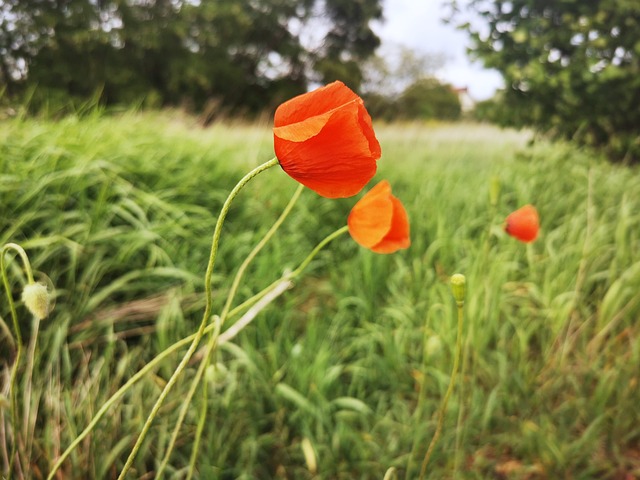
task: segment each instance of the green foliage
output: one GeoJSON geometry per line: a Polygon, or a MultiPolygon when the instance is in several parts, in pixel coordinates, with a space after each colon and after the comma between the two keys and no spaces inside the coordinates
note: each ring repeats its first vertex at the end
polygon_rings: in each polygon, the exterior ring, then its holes
{"type": "Polygon", "coordinates": [[[124,104],[138,103],[150,98],[154,105],[183,105],[205,113],[211,118],[232,111],[236,113],[256,113],[271,109],[284,100],[304,91],[310,81],[341,79],[357,90],[362,78],[359,63],[374,51],[380,42],[369,26],[370,21],[381,16],[380,0],[361,2],[298,0],[215,1],[155,0],[142,2],[130,0],[75,0],[48,2],[37,0],[17,0],[0,3],[0,85],[7,85],[9,94],[16,98],[37,87],[37,93],[31,106],[35,108],[61,93],[71,99],[86,99],[98,94],[102,102],[124,104]],[[302,35],[319,21],[317,17],[330,20],[322,48],[303,45],[302,35]]]}
{"type": "MultiPolygon", "coordinates": [[[[197,478],[380,478],[393,465],[401,478],[416,478],[415,470],[436,426],[434,414],[447,387],[455,341],[455,306],[448,283],[450,274],[463,273],[467,280],[466,317],[462,370],[429,471],[432,478],[634,478],[640,470],[636,450],[640,439],[639,324],[640,177],[637,169],[611,165],[562,144],[539,143],[526,150],[527,135],[485,126],[428,127],[417,125],[388,125],[377,131],[383,150],[378,178],[389,178],[411,219],[412,248],[393,256],[376,255],[361,248],[346,236],[325,249],[300,281],[260,315],[234,342],[223,345],[207,378],[209,412],[197,478]],[[501,223],[509,212],[529,201],[537,206],[543,223],[540,239],[525,247],[502,232],[501,223]],[[317,459],[317,472],[311,472],[302,450],[310,444],[317,459]],[[502,185],[498,202],[491,204],[488,191],[496,180],[502,185]],[[412,471],[407,472],[412,445],[416,445],[412,471]]],[[[33,477],[45,472],[106,399],[160,350],[194,330],[202,312],[201,282],[216,213],[230,189],[245,172],[272,156],[271,131],[266,127],[214,124],[208,129],[194,128],[194,120],[144,114],[109,118],[87,112],[82,116],[49,123],[21,117],[3,121],[0,130],[0,242],[17,241],[26,248],[35,270],[47,272],[57,288],[57,305],[51,317],[41,324],[30,394],[25,396],[28,380],[19,376],[21,408],[28,402],[39,421],[28,424],[33,477]]],[[[172,357],[125,396],[65,464],[61,478],[111,478],[120,468],[151,405],[179,359],[172,357]]],[[[343,225],[355,199],[325,200],[306,190],[295,210],[249,270],[240,301],[297,264],[321,238],[343,225]]],[[[224,228],[213,293],[219,309],[236,268],[280,212],[297,186],[283,172],[272,168],[239,195],[224,228]]],[[[135,465],[137,477],[154,475],[195,367],[190,367],[163,409],[135,465]]],[[[169,465],[167,478],[180,477],[190,455],[200,398],[198,394],[169,465]]],[[[18,295],[19,273],[10,271],[18,295]]],[[[7,318],[5,300],[0,301],[0,316],[7,318]]],[[[2,369],[12,360],[2,352],[2,369]]]]}
{"type": "Polygon", "coordinates": [[[374,118],[389,121],[400,119],[454,119],[460,116],[460,103],[449,85],[442,84],[434,76],[436,71],[445,63],[443,57],[437,55],[420,53],[403,46],[385,46],[363,64],[363,71],[366,77],[363,87],[365,101],[368,109],[374,118]]]}
{"type": "Polygon", "coordinates": [[[457,94],[450,85],[442,83],[434,78],[422,78],[411,84],[398,95],[387,95],[376,93],[370,93],[365,96],[366,106],[374,118],[383,119],[387,121],[400,120],[441,120],[450,121],[459,119],[461,115],[461,104],[457,94]]]}
{"type": "Polygon", "coordinates": [[[502,72],[508,87],[503,98],[505,115],[501,122],[509,125],[530,125],[557,138],[572,139],[581,144],[600,148],[613,159],[628,162],[640,162],[640,111],[637,107],[640,102],[640,3],[634,0],[560,1],[556,2],[524,0],[502,1],[473,0],[470,7],[484,18],[486,25],[478,29],[467,23],[473,42],[472,52],[488,66],[502,72]]]}
{"type": "Polygon", "coordinates": [[[358,89],[363,80],[360,63],[371,55],[380,44],[380,40],[369,26],[369,20],[382,19],[382,3],[378,0],[361,0],[356,2],[349,0],[324,0],[323,7],[326,11],[326,16],[331,22],[331,27],[325,38],[321,56],[315,63],[314,68],[319,74],[323,83],[328,83],[335,80],[340,80],[358,89]]]}
{"type": "Polygon", "coordinates": [[[472,112],[472,117],[476,120],[482,122],[488,122],[503,126],[512,126],[516,125],[521,127],[527,125],[528,112],[517,108],[510,108],[507,102],[503,91],[498,91],[492,98],[482,101],[476,103],[472,112]]]}
{"type": "Polygon", "coordinates": [[[398,118],[398,106],[394,97],[376,93],[368,93],[363,96],[367,109],[373,117],[379,121],[384,121],[391,122],[398,118]]]}
{"type": "Polygon", "coordinates": [[[461,116],[461,108],[459,97],[450,85],[441,83],[435,79],[423,79],[411,85],[404,90],[398,99],[398,108],[400,117],[410,119],[432,119],[455,120],[461,116]]]}

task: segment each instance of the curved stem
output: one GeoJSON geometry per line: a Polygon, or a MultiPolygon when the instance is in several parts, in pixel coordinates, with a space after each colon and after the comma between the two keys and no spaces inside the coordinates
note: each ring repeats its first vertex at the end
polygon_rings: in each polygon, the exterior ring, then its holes
{"type": "Polygon", "coordinates": [[[212,294],[211,287],[213,270],[217,254],[222,227],[232,202],[245,185],[258,174],[279,163],[276,157],[257,167],[242,178],[230,193],[224,203],[215,226],[209,259],[205,275],[205,293],[206,305],[201,323],[190,346],[163,389],[151,410],[118,478],[119,480],[124,479],[132,464],[147,434],[165,399],[189,361],[196,349],[203,335],[212,312],[212,294]]]}
{"type": "Polygon", "coordinates": [[[294,278],[300,275],[300,274],[308,265],[321,249],[336,238],[348,231],[348,226],[346,225],[341,228],[337,230],[323,239],[311,252],[299,266],[289,276],[289,278],[294,278]]]}
{"type": "Polygon", "coordinates": [[[429,460],[436,444],[439,439],[443,427],[444,417],[449,399],[453,391],[459,367],[462,345],[462,332],[464,316],[464,302],[457,302],[457,315],[458,321],[454,363],[452,368],[452,372],[449,384],[438,413],[438,420],[436,430],[423,460],[419,477],[420,480],[424,478],[429,460]]]}
{"type": "Polygon", "coordinates": [[[25,251],[20,245],[13,243],[7,243],[0,250],[0,268],[10,310],[16,337],[17,350],[21,350],[22,342],[22,337],[18,322],[17,314],[11,293],[11,289],[6,270],[5,261],[5,255],[7,251],[14,250],[21,258],[24,270],[27,277],[27,282],[31,284],[35,283],[30,262],[25,251]]]}
{"type": "MultiPolygon", "coordinates": [[[[186,480],[191,480],[194,472],[198,454],[200,441],[206,420],[208,395],[208,389],[206,383],[202,387],[202,395],[200,413],[190,459],[189,467],[187,473],[186,480]]],[[[196,380],[192,383],[197,387],[204,373],[208,367],[212,352],[216,345],[216,337],[218,333],[217,331],[210,336],[214,340],[209,343],[205,356],[202,360],[197,373],[196,380]]]]}
{"type": "MultiPolygon", "coordinates": [[[[178,437],[179,432],[182,425],[192,398],[198,386],[207,364],[203,359],[200,364],[184,400],[183,400],[176,424],[174,427],[169,443],[161,463],[157,470],[155,478],[159,480],[161,479],[163,475],[178,437]]],[[[216,322],[211,325],[215,330],[220,322],[219,318],[216,318],[216,322]]]]}
{"type": "Polygon", "coordinates": [[[10,249],[14,250],[21,258],[23,265],[24,270],[27,277],[27,282],[30,284],[35,283],[30,262],[28,257],[24,249],[20,245],[13,243],[8,243],[3,246],[2,252],[3,254],[10,249]]]}
{"type": "Polygon", "coordinates": [[[228,315],[232,303],[239,286],[241,280],[245,272],[249,265],[266,244],[273,236],[282,224],[289,214],[298,200],[304,188],[301,183],[294,193],[292,197],[279,217],[276,221],[245,259],[239,268],[237,272],[229,292],[226,302],[220,315],[221,319],[221,328],[228,315]]]}
{"type": "Polygon", "coordinates": [[[16,338],[16,356],[10,377],[10,385],[9,383],[12,431],[13,439],[9,464],[9,474],[11,474],[17,453],[18,433],[18,422],[16,382],[19,367],[23,349],[21,333],[14,301],[11,292],[11,288],[6,270],[5,259],[5,255],[8,250],[14,250],[21,258],[28,283],[34,283],[33,275],[30,263],[27,255],[24,249],[16,243],[7,243],[0,250],[0,269],[15,332],[16,338]]]}
{"type": "MultiPolygon", "coordinates": [[[[418,422],[423,412],[427,389],[427,361],[429,356],[428,349],[428,341],[429,331],[427,328],[427,323],[430,315],[426,316],[423,335],[423,356],[422,363],[423,373],[418,394],[417,404],[412,416],[413,422],[418,422]]],[[[419,437],[419,431],[417,428],[414,432],[412,446],[409,456],[406,468],[407,475],[408,474],[413,471],[413,465],[417,450],[420,446],[419,437]]]]}
{"type": "MultiPolygon", "coordinates": [[[[32,418],[31,405],[33,390],[33,376],[37,341],[41,319],[34,315],[32,318],[32,331],[26,353],[26,365],[21,376],[22,380],[23,397],[22,404],[22,438],[24,439],[21,445],[21,449],[23,453],[23,457],[27,459],[31,458],[33,447],[35,424],[37,420],[37,407],[32,418]]],[[[27,462],[24,467],[27,478],[31,478],[31,465],[27,462]]]]}
{"type": "MultiPolygon", "coordinates": [[[[156,479],[160,480],[176,442],[190,403],[205,370],[208,365],[210,357],[215,348],[220,331],[229,314],[231,306],[245,272],[249,265],[276,232],[290,213],[301,194],[304,187],[301,183],[278,218],[245,259],[237,271],[218,321],[215,322],[215,328],[211,333],[204,357],[197,371],[187,395],[182,403],[182,407],[168,446],[163,459],[156,475],[156,479]]],[[[206,390],[203,390],[203,406],[201,411],[192,454],[189,472],[192,472],[199,445],[200,438],[206,413],[206,390]]]]}
{"type": "MultiPolygon", "coordinates": [[[[75,448],[79,445],[96,426],[102,418],[117,401],[137,382],[156,367],[170,355],[193,342],[196,336],[195,332],[170,346],[148,362],[123,385],[101,406],[85,429],[77,436],[57,460],[48,475],[46,480],[53,480],[56,473],[75,448]]],[[[232,318],[254,305],[271,293],[276,291],[282,286],[288,287],[288,280],[293,279],[301,274],[304,266],[308,265],[320,249],[316,247],[313,251],[296,270],[275,281],[253,296],[229,312],[228,318],[232,318]]],[[[218,344],[225,343],[235,336],[241,329],[234,325],[220,335],[218,344]],[[233,334],[226,334],[233,330],[233,334]]],[[[346,232],[347,228],[343,228],[326,237],[319,245],[324,246],[342,233],[346,232]]],[[[205,334],[213,331],[217,325],[211,324],[204,329],[205,334]]],[[[243,329],[248,324],[251,318],[247,322],[242,322],[243,329]]],[[[243,319],[236,323],[241,323],[243,319]]]]}
{"type": "MultiPolygon", "coordinates": [[[[58,470],[71,453],[87,436],[96,426],[102,418],[117,401],[137,382],[170,355],[193,342],[196,336],[195,332],[170,346],[147,363],[124,384],[105,402],[101,406],[85,429],[79,434],[56,461],[48,475],[46,480],[52,480],[58,470]]],[[[229,313],[229,317],[233,317],[239,313],[257,302],[275,288],[278,282],[273,283],[234,309],[229,313]]],[[[215,324],[210,324],[205,329],[205,333],[211,332],[215,328],[215,324]]]]}

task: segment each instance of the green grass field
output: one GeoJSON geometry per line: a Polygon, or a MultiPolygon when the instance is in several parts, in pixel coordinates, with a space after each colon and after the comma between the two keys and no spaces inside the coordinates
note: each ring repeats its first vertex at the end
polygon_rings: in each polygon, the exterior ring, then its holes
{"type": "MultiPolygon", "coordinates": [[[[462,367],[426,477],[432,479],[640,479],[640,177],[638,169],[612,165],[569,146],[540,142],[528,147],[528,135],[483,125],[377,125],[383,154],[375,180],[387,178],[410,214],[412,247],[387,257],[369,252],[344,235],[325,247],[291,288],[261,312],[239,336],[219,348],[205,376],[208,410],[194,478],[218,479],[415,479],[435,429],[438,408],[449,382],[456,340],[456,308],[447,282],[454,272],[467,277],[462,367]],[[534,244],[524,245],[501,231],[505,215],[527,203],[535,204],[541,216],[541,235],[534,244]],[[500,185],[498,204],[490,203],[490,188],[500,185]]],[[[19,118],[0,120],[0,245],[14,241],[26,249],[34,269],[48,274],[56,288],[56,310],[37,327],[19,300],[24,278],[17,258],[6,256],[25,346],[17,387],[20,465],[14,465],[13,478],[46,478],[55,461],[117,389],[160,352],[196,330],[203,312],[203,278],[216,217],[229,191],[247,171],[274,156],[269,126],[216,124],[205,130],[178,114],[124,114],[113,117],[90,113],[53,122],[19,118]]],[[[126,392],[63,464],[56,479],[116,478],[151,407],[181,357],[175,353],[126,392]]],[[[321,239],[344,225],[354,199],[327,200],[306,189],[280,230],[251,265],[238,293],[238,304],[297,266],[321,239]]],[[[256,177],[234,202],[223,231],[213,284],[215,309],[221,309],[236,269],[278,216],[298,186],[278,166],[256,177]]],[[[197,364],[191,364],[168,398],[136,458],[130,478],[154,478],[197,364]]],[[[6,475],[11,445],[8,381],[15,350],[5,328],[1,332],[0,465],[6,475]]],[[[198,391],[168,463],[165,478],[185,479],[202,399],[198,391]]],[[[13,329],[5,292],[0,300],[2,322],[13,329]]]]}

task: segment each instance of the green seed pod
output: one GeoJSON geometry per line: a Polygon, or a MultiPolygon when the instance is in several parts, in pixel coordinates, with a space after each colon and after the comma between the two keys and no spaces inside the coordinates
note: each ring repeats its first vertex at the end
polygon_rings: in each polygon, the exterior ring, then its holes
{"type": "Polygon", "coordinates": [[[464,304],[466,291],[466,279],[464,275],[460,274],[453,274],[450,280],[451,290],[453,295],[459,307],[464,304]]]}
{"type": "Polygon", "coordinates": [[[495,207],[498,203],[500,195],[501,187],[500,178],[497,176],[492,176],[490,180],[489,196],[490,204],[495,207]]]}

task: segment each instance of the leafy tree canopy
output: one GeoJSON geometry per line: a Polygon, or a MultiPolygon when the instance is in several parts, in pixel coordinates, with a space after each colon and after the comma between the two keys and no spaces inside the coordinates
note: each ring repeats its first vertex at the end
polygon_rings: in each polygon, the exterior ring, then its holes
{"type": "Polygon", "coordinates": [[[445,84],[433,78],[425,78],[415,82],[405,89],[398,99],[398,104],[399,116],[410,119],[429,119],[456,120],[460,118],[461,114],[461,104],[458,95],[451,85],[445,84]]]}
{"type": "Polygon", "coordinates": [[[339,77],[355,89],[359,88],[362,77],[359,65],[380,44],[368,22],[382,17],[381,0],[163,0],[0,0],[0,83],[9,94],[19,94],[35,85],[49,97],[56,93],[86,99],[99,90],[104,101],[114,103],[137,101],[142,98],[151,99],[160,104],[188,104],[199,110],[211,101],[226,110],[257,112],[305,90],[310,81],[328,82],[339,77]],[[305,44],[305,35],[311,26],[324,26],[325,35],[312,45],[305,44]]]}
{"type": "Polygon", "coordinates": [[[471,33],[473,45],[472,52],[488,66],[502,72],[508,87],[504,93],[503,123],[532,125],[559,138],[573,139],[583,144],[602,148],[615,159],[631,162],[640,160],[640,35],[640,2],[635,0],[472,0],[469,7],[487,21],[481,26],[467,24],[463,26],[471,33]]]}

